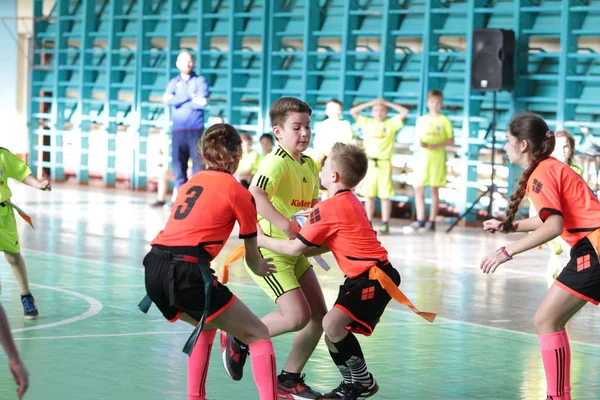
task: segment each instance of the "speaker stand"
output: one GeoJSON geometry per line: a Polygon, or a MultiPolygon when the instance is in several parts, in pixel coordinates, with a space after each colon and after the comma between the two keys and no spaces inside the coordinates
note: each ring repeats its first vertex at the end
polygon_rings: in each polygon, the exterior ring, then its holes
{"type": "Polygon", "coordinates": [[[492,116],[491,122],[487,129],[484,139],[487,139],[490,134],[492,135],[491,162],[491,181],[485,192],[484,192],[472,203],[470,207],[463,212],[457,219],[445,232],[448,233],[468,214],[469,214],[485,195],[489,195],[489,203],[487,209],[487,219],[493,218],[492,211],[493,199],[493,195],[496,190],[495,179],[495,169],[496,127],[496,91],[493,91],[492,116]]]}

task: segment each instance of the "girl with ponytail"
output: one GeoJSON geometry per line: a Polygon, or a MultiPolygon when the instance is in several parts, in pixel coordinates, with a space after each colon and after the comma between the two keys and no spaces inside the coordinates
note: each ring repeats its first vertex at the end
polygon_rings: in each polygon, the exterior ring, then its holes
{"type": "Polygon", "coordinates": [[[239,236],[245,243],[247,264],[257,276],[268,277],[275,270],[270,258],[263,259],[257,247],[257,213],[253,195],[233,178],[242,154],[242,141],[239,134],[233,126],[226,124],[217,124],[210,127],[202,137],[199,149],[208,168],[196,174],[180,188],[169,218],[164,228],[151,243],[152,249],[143,259],[147,296],[151,302],[145,299],[139,306],[145,313],[153,302],[169,322],[181,320],[197,327],[183,349],[188,355],[188,400],[206,400],[206,381],[211,351],[217,328],[234,335],[249,345],[253,372],[259,400],[277,400],[275,357],[267,326],[229,291],[227,287],[219,282],[210,266],[229,238],[235,223],[239,223],[239,236]]]}
{"type": "Polygon", "coordinates": [[[533,232],[489,254],[482,261],[480,267],[484,273],[493,273],[502,264],[519,254],[543,244],[560,235],[572,248],[570,260],[558,276],[539,306],[534,317],[534,322],[538,335],[547,382],[547,399],[558,400],[571,400],[570,371],[571,354],[565,324],[588,302],[598,305],[600,298],[600,266],[598,256],[600,245],[600,202],[582,178],[568,165],[550,156],[555,148],[555,135],[541,118],[532,114],[524,114],[517,117],[510,123],[505,147],[510,163],[522,166],[524,170],[516,189],[511,196],[506,220],[502,222],[492,219],[484,222],[484,229],[490,233],[533,232]],[[515,221],[520,203],[526,193],[538,211],[538,215],[531,218],[515,221]]]}

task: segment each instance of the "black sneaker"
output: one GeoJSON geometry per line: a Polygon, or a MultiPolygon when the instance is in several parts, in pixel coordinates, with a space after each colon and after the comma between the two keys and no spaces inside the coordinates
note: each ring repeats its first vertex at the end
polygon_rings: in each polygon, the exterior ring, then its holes
{"type": "Polygon", "coordinates": [[[248,347],[235,340],[234,336],[223,331],[221,331],[220,336],[221,347],[223,364],[227,374],[232,379],[238,381],[242,379],[243,375],[243,370],[248,354],[248,347]]]}
{"type": "Polygon", "coordinates": [[[149,204],[150,207],[156,208],[165,206],[166,202],[165,201],[157,200],[149,204]]]}
{"type": "Polygon", "coordinates": [[[321,399],[322,397],[321,393],[312,390],[309,386],[305,384],[304,377],[305,379],[305,374],[301,374],[303,375],[296,380],[292,379],[284,381],[278,376],[278,399],[297,400],[301,400],[305,399],[314,400],[321,399]]]}
{"type": "Polygon", "coordinates": [[[26,294],[28,295],[22,295],[21,297],[21,301],[23,305],[24,311],[24,318],[27,319],[36,319],[38,316],[38,311],[35,305],[35,301],[34,297],[30,294],[26,294]]]}
{"type": "Polygon", "coordinates": [[[345,390],[348,390],[345,388],[351,384],[346,384],[343,380],[339,385],[339,386],[334,389],[330,392],[322,395],[322,400],[337,400],[342,399],[345,390]]]}
{"type": "Polygon", "coordinates": [[[427,221],[423,227],[421,228],[419,228],[419,232],[435,232],[435,223],[431,221],[427,221]]]}
{"type": "Polygon", "coordinates": [[[344,396],[340,399],[345,400],[363,400],[367,398],[372,396],[378,392],[379,388],[376,380],[371,373],[371,376],[373,382],[368,388],[359,383],[354,381],[352,385],[347,385],[344,390],[344,396]]]}

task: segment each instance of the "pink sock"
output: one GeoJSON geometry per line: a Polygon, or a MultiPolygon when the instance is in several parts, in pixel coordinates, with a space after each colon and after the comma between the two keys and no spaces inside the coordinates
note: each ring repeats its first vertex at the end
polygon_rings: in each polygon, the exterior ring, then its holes
{"type": "Polygon", "coordinates": [[[564,329],[555,333],[538,335],[546,377],[547,385],[547,395],[554,400],[571,400],[570,393],[571,389],[570,382],[570,366],[571,356],[569,343],[566,331],[564,329]]]}
{"type": "Polygon", "coordinates": [[[188,357],[188,400],[205,400],[206,392],[205,388],[211,352],[216,332],[216,330],[212,330],[208,331],[202,331],[194,348],[190,357],[188,357]]]}
{"type": "Polygon", "coordinates": [[[264,340],[249,345],[250,354],[254,380],[258,390],[260,400],[277,400],[276,364],[274,350],[271,340],[264,340]]]}

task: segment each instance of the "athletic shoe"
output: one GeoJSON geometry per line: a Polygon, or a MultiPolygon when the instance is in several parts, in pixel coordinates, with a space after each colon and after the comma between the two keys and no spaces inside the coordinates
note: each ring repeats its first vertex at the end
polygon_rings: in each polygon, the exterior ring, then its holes
{"type": "Polygon", "coordinates": [[[35,301],[33,296],[30,294],[26,294],[28,295],[22,295],[21,297],[21,301],[23,305],[24,311],[24,318],[27,319],[36,319],[38,316],[38,311],[35,305],[35,301]]]}
{"type": "Polygon", "coordinates": [[[418,229],[419,232],[434,232],[435,230],[435,223],[431,221],[427,221],[424,225],[424,226],[418,229]]]}
{"type": "Polygon", "coordinates": [[[344,396],[340,399],[345,400],[363,400],[367,398],[372,396],[378,392],[379,388],[376,380],[371,373],[371,376],[373,382],[368,388],[359,383],[354,381],[352,385],[345,386],[347,387],[344,390],[344,396]]]}
{"type": "Polygon", "coordinates": [[[283,381],[278,377],[278,399],[297,400],[305,400],[303,399],[314,400],[321,399],[322,397],[321,393],[312,390],[309,386],[305,384],[304,377],[305,379],[305,374],[301,374],[303,375],[296,380],[290,379],[283,381]]]}
{"type": "Polygon", "coordinates": [[[348,390],[345,388],[351,384],[346,384],[343,380],[339,385],[339,386],[334,389],[330,392],[325,394],[322,396],[322,400],[337,400],[342,399],[345,390],[348,390]]]}
{"type": "Polygon", "coordinates": [[[163,207],[166,203],[165,201],[157,200],[149,204],[150,207],[155,208],[163,207]]]}
{"type": "Polygon", "coordinates": [[[405,226],[401,229],[404,234],[409,234],[417,232],[419,230],[425,226],[424,222],[416,221],[415,221],[409,225],[405,226]]]}
{"type": "Polygon", "coordinates": [[[223,331],[221,331],[220,336],[221,347],[223,364],[227,374],[232,379],[238,381],[242,379],[243,375],[243,369],[249,352],[248,350],[248,346],[244,345],[235,339],[234,336],[223,331]]]}
{"type": "Polygon", "coordinates": [[[384,223],[379,229],[379,234],[384,235],[388,235],[390,232],[389,225],[388,223],[384,223]]]}

